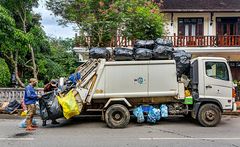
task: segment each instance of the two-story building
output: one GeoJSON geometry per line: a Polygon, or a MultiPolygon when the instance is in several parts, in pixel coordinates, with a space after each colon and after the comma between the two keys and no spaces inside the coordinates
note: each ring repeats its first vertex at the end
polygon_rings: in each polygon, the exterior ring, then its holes
{"type": "Polygon", "coordinates": [[[164,13],[165,21],[166,38],[172,40],[175,48],[183,49],[193,54],[194,57],[199,56],[217,56],[224,57],[229,60],[229,63],[231,67],[234,79],[240,80],[240,14],[240,0],[164,0],[160,10],[164,13]]]}
{"type": "MultiPolygon", "coordinates": [[[[160,10],[164,13],[165,27],[165,32],[164,37],[169,39],[173,41],[174,48],[178,49],[182,49],[193,54],[193,57],[202,56],[218,56],[223,57],[229,60],[229,61],[234,79],[240,80],[240,0],[163,0],[162,7],[161,5],[160,10]]],[[[115,46],[122,46],[127,47],[132,46],[132,41],[126,39],[122,36],[117,36],[117,40],[115,46]]],[[[84,48],[76,47],[75,50],[79,55],[80,58],[88,54],[88,50],[84,48]]]]}

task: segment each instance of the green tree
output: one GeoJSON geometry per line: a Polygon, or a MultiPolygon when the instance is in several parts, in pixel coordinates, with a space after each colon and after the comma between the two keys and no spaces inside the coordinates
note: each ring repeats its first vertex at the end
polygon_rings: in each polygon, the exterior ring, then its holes
{"type": "Polygon", "coordinates": [[[24,52],[26,48],[26,45],[28,41],[27,36],[20,30],[16,28],[15,20],[11,17],[10,13],[3,7],[0,4],[0,48],[1,56],[5,58],[14,70],[16,77],[17,80],[21,86],[25,86],[24,85],[19,76],[18,71],[18,56],[19,52],[24,52]]]}
{"type": "Polygon", "coordinates": [[[0,58],[0,72],[1,70],[0,79],[0,87],[4,87],[9,86],[11,78],[11,76],[8,66],[5,61],[4,59],[0,58]]]}
{"type": "Polygon", "coordinates": [[[49,38],[48,40],[50,47],[50,49],[48,53],[37,53],[37,62],[39,70],[39,78],[45,83],[52,79],[58,78],[61,77],[66,77],[70,75],[70,73],[73,73],[78,65],[77,60],[77,58],[71,50],[73,46],[73,40],[68,38],[67,39],[55,38],[49,38]]]}
{"type": "Polygon", "coordinates": [[[163,27],[162,18],[159,8],[160,3],[148,0],[117,0],[113,1],[109,0],[95,0],[97,1],[87,0],[68,1],[62,0],[48,0],[47,3],[48,9],[52,11],[55,15],[63,17],[59,20],[60,24],[75,23],[79,28],[80,32],[80,36],[91,35],[92,46],[104,46],[108,45],[115,39],[116,35],[123,34],[128,37],[132,39],[153,39],[161,36],[163,27]]]}
{"type": "MultiPolygon", "coordinates": [[[[11,12],[12,15],[15,20],[17,28],[23,31],[24,34],[27,35],[31,36],[32,35],[30,30],[36,25],[40,25],[39,20],[39,15],[33,13],[32,8],[38,6],[38,0],[1,0],[0,3],[1,4],[7,9],[11,12]]],[[[25,62],[28,63],[23,65],[31,69],[34,77],[35,78],[37,79],[37,68],[35,58],[34,47],[33,49],[32,43],[36,40],[30,37],[29,42],[27,45],[28,49],[29,50],[31,55],[31,59],[25,62]],[[31,61],[32,65],[28,65],[27,66],[31,61]]]]}

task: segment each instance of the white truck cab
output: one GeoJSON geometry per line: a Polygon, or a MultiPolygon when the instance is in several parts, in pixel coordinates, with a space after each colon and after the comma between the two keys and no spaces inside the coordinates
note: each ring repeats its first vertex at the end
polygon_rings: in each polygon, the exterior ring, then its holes
{"type": "Polygon", "coordinates": [[[225,110],[233,110],[233,104],[235,101],[235,89],[234,84],[232,78],[231,71],[226,59],[217,57],[199,57],[192,60],[191,65],[191,73],[192,91],[192,95],[195,101],[194,107],[192,115],[193,117],[198,119],[202,125],[207,126],[215,126],[219,122],[212,122],[216,124],[215,125],[211,124],[209,125],[203,122],[204,119],[209,120],[209,121],[214,120],[216,116],[216,112],[210,108],[206,112],[205,116],[200,116],[202,111],[201,107],[205,105],[212,105],[210,107],[216,107],[217,110],[222,112],[225,110]]]}

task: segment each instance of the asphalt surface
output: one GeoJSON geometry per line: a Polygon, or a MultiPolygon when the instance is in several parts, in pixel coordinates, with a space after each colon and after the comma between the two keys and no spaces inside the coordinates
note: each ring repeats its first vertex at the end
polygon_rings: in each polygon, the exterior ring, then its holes
{"type": "MultiPolygon", "coordinates": [[[[25,132],[25,130],[18,127],[18,125],[22,119],[0,119],[0,147],[6,147],[10,146],[17,147],[70,147],[89,147],[93,146],[108,147],[130,147],[134,146],[155,147],[208,147],[240,147],[240,117],[236,116],[224,116],[221,122],[217,127],[209,128],[200,127],[196,122],[189,121],[182,117],[174,118],[170,118],[166,120],[161,120],[158,124],[152,125],[146,123],[139,125],[133,119],[126,129],[111,129],[107,127],[105,123],[101,121],[99,117],[93,118],[86,117],[82,118],[78,118],[71,120],[60,119],[61,125],[49,125],[45,128],[41,127],[31,133],[25,132]]],[[[41,126],[41,122],[38,118],[38,122],[41,126]]]]}

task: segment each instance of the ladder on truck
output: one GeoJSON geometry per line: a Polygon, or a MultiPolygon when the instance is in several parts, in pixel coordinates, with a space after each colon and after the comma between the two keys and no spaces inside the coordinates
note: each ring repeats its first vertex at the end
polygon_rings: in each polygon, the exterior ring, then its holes
{"type": "Polygon", "coordinates": [[[97,84],[99,81],[103,71],[104,65],[104,63],[107,61],[103,59],[91,59],[89,60],[77,68],[76,72],[80,72],[81,76],[81,81],[77,83],[76,89],[78,92],[84,104],[85,103],[90,104],[93,96],[96,89],[97,84]]]}

